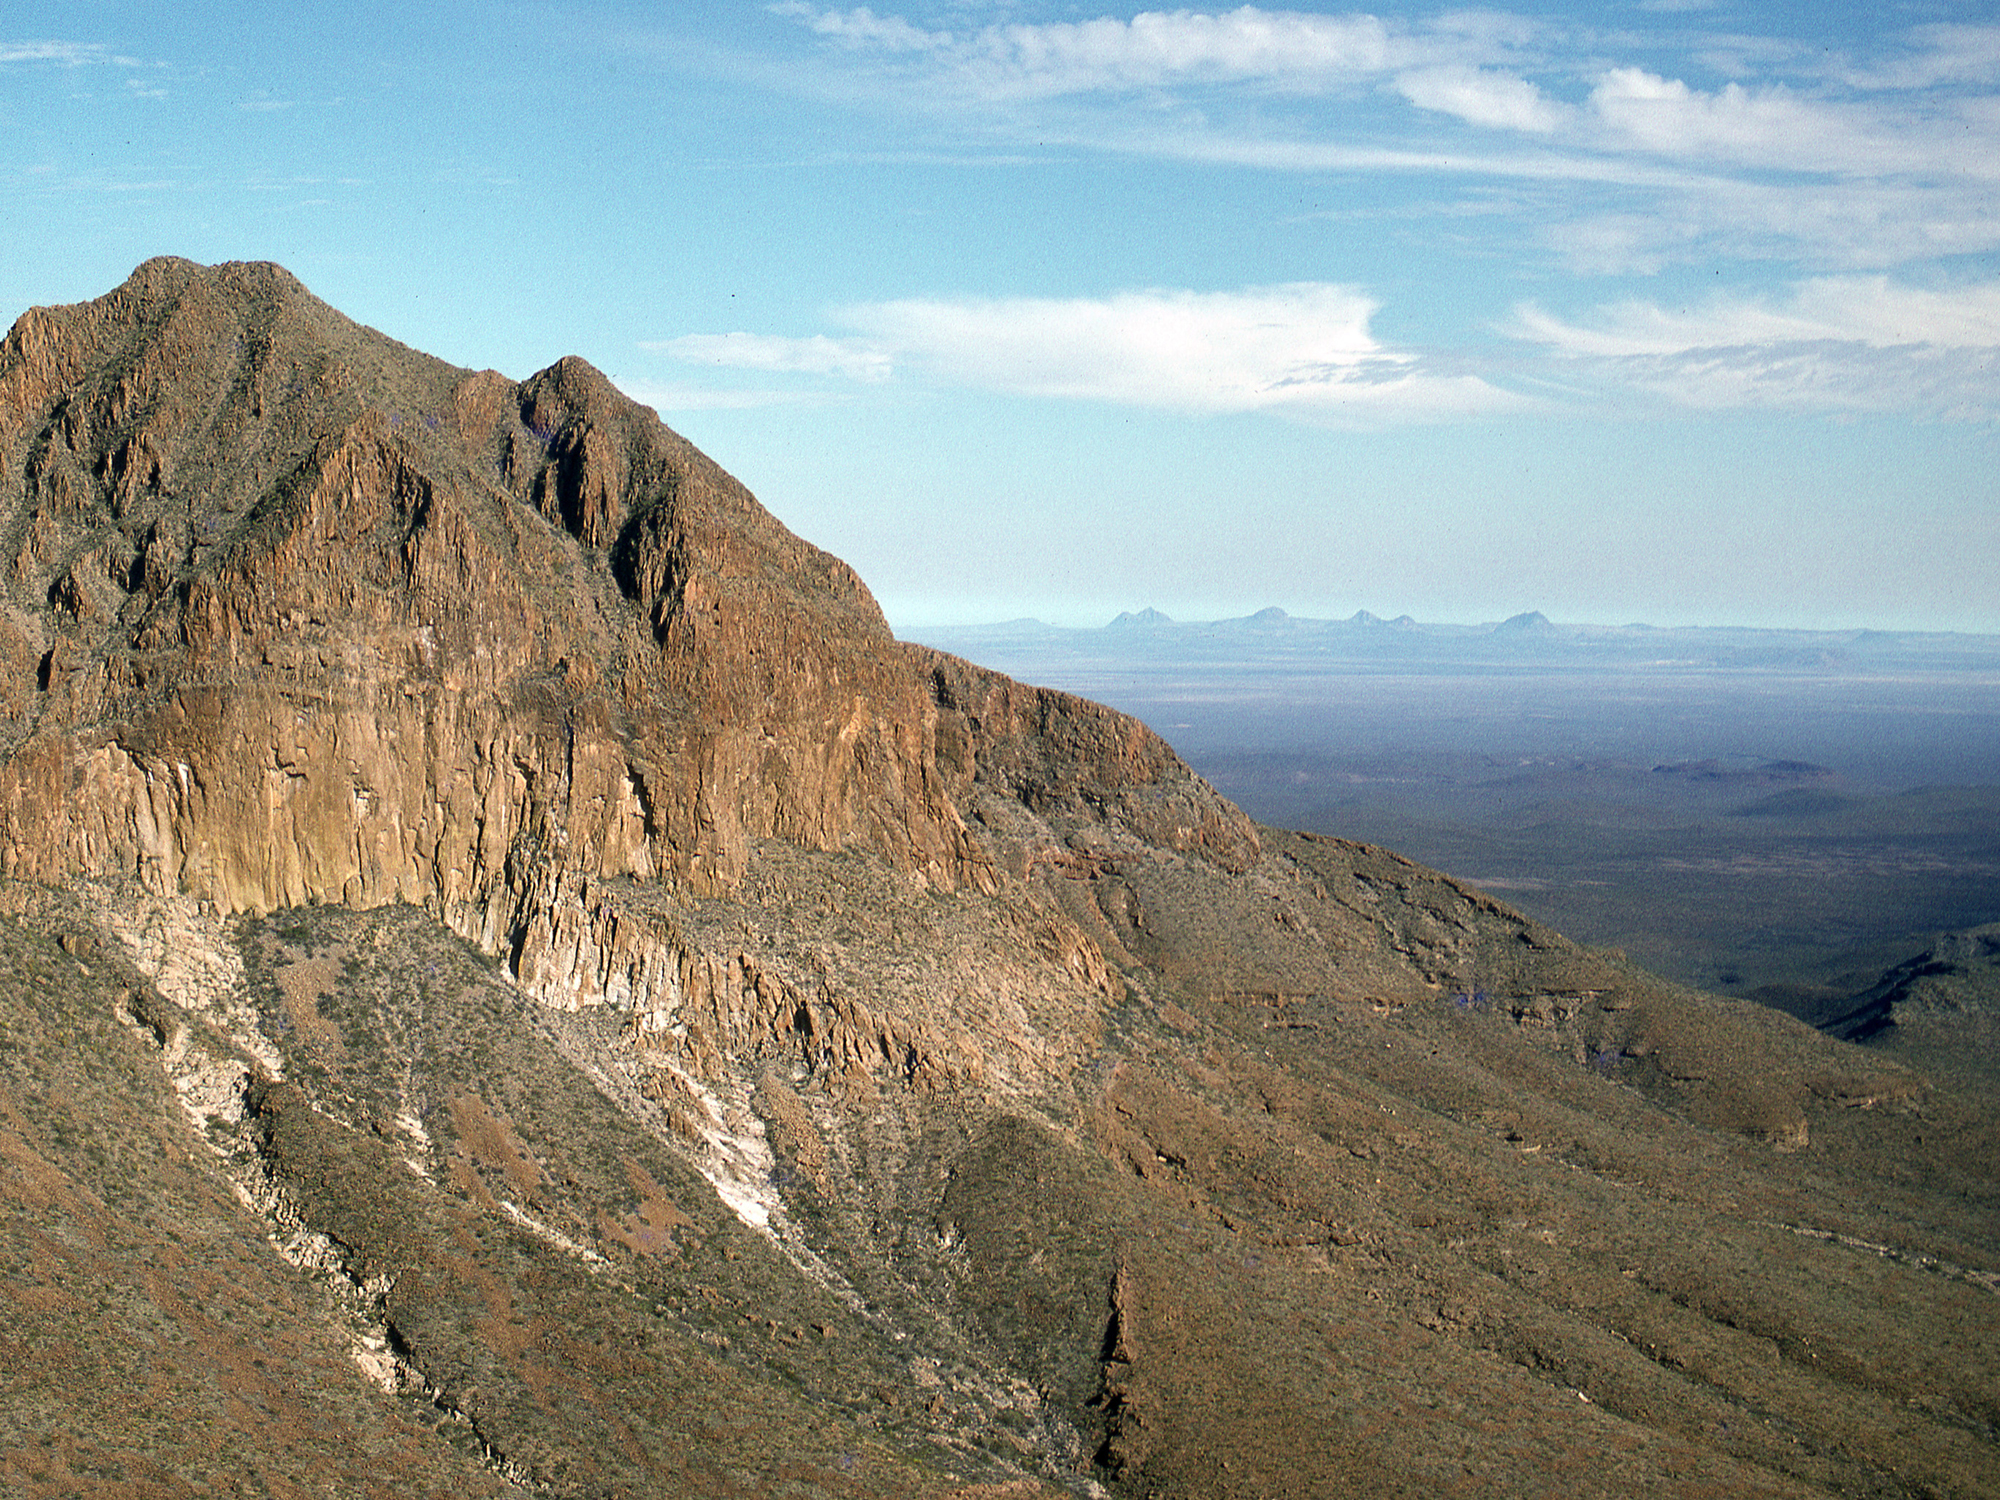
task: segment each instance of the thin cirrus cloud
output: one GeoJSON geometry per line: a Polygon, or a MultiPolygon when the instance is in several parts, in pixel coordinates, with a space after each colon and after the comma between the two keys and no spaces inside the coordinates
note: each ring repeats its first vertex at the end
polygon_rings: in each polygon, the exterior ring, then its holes
{"type": "Polygon", "coordinates": [[[0,65],[30,62],[52,62],[72,66],[113,60],[101,45],[54,40],[0,42],[0,65]]]}
{"type": "Polygon", "coordinates": [[[1839,71],[1843,81],[1855,87],[1886,90],[1927,89],[1942,84],[1992,84],[2000,80],[2000,24],[1942,23],[1920,26],[1909,35],[1913,46],[1905,56],[1867,67],[1843,66],[1839,71]]]}
{"type": "Polygon", "coordinates": [[[1689,65],[1742,73],[1705,88],[1661,66],[1654,46],[1644,67],[1608,51],[1605,34],[1488,11],[1405,18],[1258,9],[1153,11],[1074,22],[989,24],[944,31],[865,8],[838,10],[790,0],[772,8],[821,40],[812,75],[898,103],[907,119],[929,111],[984,112],[988,125],[1081,149],[1307,172],[1411,173],[1601,184],[1532,230],[1586,271],[1646,271],[1716,250],[1869,269],[1939,253],[1979,253],[2000,244],[1989,205],[2000,170],[2000,108],[1980,87],[2000,78],[2000,26],[1922,26],[1882,45],[1866,68],[1818,47],[1732,36],[1681,36],[1689,65]],[[1866,222],[1846,200],[1903,187],[1907,209],[1865,231],[1793,234],[1824,203],[1839,224],[1866,222]],[[1666,196],[1636,209],[1607,201],[1622,191],[1666,196]]]}
{"type": "Polygon", "coordinates": [[[1535,84],[1514,74],[1462,65],[1451,65],[1411,71],[1399,76],[1394,83],[1398,93],[1420,109],[1449,114],[1478,126],[1545,134],[1553,132],[1573,119],[1575,110],[1546,98],[1535,84]]]}
{"type": "Polygon", "coordinates": [[[1799,259],[1827,268],[1870,269],[1988,251],[2000,244],[2000,208],[1990,191],[1941,192],[1928,185],[1891,179],[1808,184],[1723,179],[1664,186],[1643,211],[1583,212],[1566,221],[1554,221],[1544,232],[1572,265],[1589,272],[1657,271],[1673,260],[1720,255],[1750,260],[1799,259]]]}
{"type": "Polygon", "coordinates": [[[160,75],[160,65],[112,51],[102,44],[55,39],[0,41],[0,67],[29,68],[39,65],[71,70],[108,66],[127,71],[123,80],[126,97],[158,101],[168,98],[170,93],[157,79],[160,75]]]}
{"type": "Polygon", "coordinates": [[[1566,353],[1589,355],[1661,354],[1715,346],[1809,340],[1830,340],[1878,347],[1924,344],[1955,348],[2000,349],[2000,281],[1940,291],[1900,285],[1883,276],[1814,278],[1798,285],[1786,302],[1716,297],[1697,307],[1669,312],[1657,304],[1628,299],[1603,310],[1594,325],[1567,324],[1527,305],[1517,312],[1516,329],[1522,335],[1566,353]]]}
{"type": "Polygon", "coordinates": [[[1144,12],[1127,19],[1104,17],[1079,22],[995,24],[964,32],[926,30],[898,17],[881,16],[866,7],[847,11],[823,10],[798,0],[773,6],[771,10],[852,51],[919,63],[951,80],[961,94],[993,100],[1152,89],[1179,84],[1253,81],[1299,83],[1373,74],[1407,56],[1407,44],[1374,16],[1261,11],[1247,6],[1228,13],[1144,12]]]}
{"type": "Polygon", "coordinates": [[[1272,411],[1317,420],[1373,422],[1500,410],[1519,399],[1474,375],[1431,371],[1411,354],[1384,348],[1369,330],[1377,303],[1348,286],[1300,283],[1230,292],[1143,289],[1097,298],[903,299],[848,307],[837,314],[856,336],[791,339],[749,334],[693,335],[645,346],[677,360],[757,371],[838,375],[875,382],[901,371],[918,379],[1011,394],[1138,406],[1193,413],[1272,411]]]}
{"type": "MultiPolygon", "coordinates": [[[[1388,22],[1366,13],[1336,15],[1242,8],[1226,12],[1149,12],[1077,22],[995,24],[964,31],[931,30],[864,8],[838,12],[790,0],[771,9],[800,23],[849,57],[883,65],[878,82],[919,86],[930,103],[969,104],[1088,95],[1112,96],[1206,85],[1245,85],[1330,99],[1381,83],[1423,111],[1450,115],[1476,127],[1552,135],[1581,150],[1629,150],[1710,160],[1848,171],[1936,167],[1938,149],[1951,144],[1950,122],[1881,118],[1862,95],[1949,83],[1978,84],[2000,75],[2000,26],[1921,27],[1905,57],[1870,72],[1848,69],[1837,77],[1847,96],[1824,97],[1825,69],[1806,74],[1811,93],[1773,81],[1705,91],[1644,68],[1604,61],[1594,42],[1500,13],[1455,13],[1415,22],[1388,22]],[[1583,99],[1567,104],[1525,74],[1539,70],[1583,99]]],[[[1976,168],[1984,152],[1955,154],[1976,168]]]]}
{"type": "Polygon", "coordinates": [[[1606,70],[1588,97],[1592,114],[1610,142],[1669,157],[1848,174],[1969,169],[1979,176],[2000,175],[2000,167],[1982,153],[1968,155],[1956,149],[1963,129],[1954,122],[1936,125],[1923,122],[1880,123],[1866,105],[1809,99],[1779,84],[1755,89],[1732,82],[1711,93],[1633,66],[1606,70]]]}
{"type": "Polygon", "coordinates": [[[801,338],[733,332],[722,334],[692,334],[669,340],[642,343],[641,347],[683,363],[774,373],[841,376],[872,383],[886,380],[892,372],[889,352],[878,346],[857,340],[836,340],[823,335],[801,338]]]}
{"type": "Polygon", "coordinates": [[[1901,285],[1884,276],[1819,277],[1800,283],[1782,300],[1718,296],[1693,307],[1674,309],[1634,298],[1611,304],[1586,321],[1562,320],[1529,303],[1517,308],[1506,331],[1608,384],[1638,388],[1684,406],[1926,412],[1982,420],[1996,415],[1995,376],[2000,370],[2000,281],[1939,290],[1901,285]]]}
{"type": "Polygon", "coordinates": [[[12,40],[0,39],[0,65],[49,64],[72,68],[96,65],[109,65],[129,69],[157,68],[158,63],[149,63],[139,58],[115,52],[103,44],[56,39],[12,40]]]}

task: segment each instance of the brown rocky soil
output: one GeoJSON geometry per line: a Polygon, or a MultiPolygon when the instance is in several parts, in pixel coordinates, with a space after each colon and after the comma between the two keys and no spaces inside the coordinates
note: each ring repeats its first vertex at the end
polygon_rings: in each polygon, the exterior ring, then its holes
{"type": "Polygon", "coordinates": [[[7,530],[0,748],[0,1288],[9,1327],[0,1471],[18,1494],[492,1493],[860,1496],[1965,1495],[2000,1489],[1997,1128],[1991,1098],[1770,1011],[1673,987],[1379,848],[1255,828],[1135,720],[895,640],[850,570],[787,533],[732,479],[574,359],[520,384],[443,366],[339,317],[277,268],[152,261],[97,303],[28,313],[0,347],[0,522],[7,530]]]}

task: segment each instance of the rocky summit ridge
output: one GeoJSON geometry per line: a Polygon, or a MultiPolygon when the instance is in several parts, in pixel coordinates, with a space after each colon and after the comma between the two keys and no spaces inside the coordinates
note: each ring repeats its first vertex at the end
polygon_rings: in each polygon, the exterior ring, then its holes
{"type": "Polygon", "coordinates": [[[1727,1494],[1978,1494],[1996,1483],[1995,1129],[1989,1108],[1925,1074],[1767,1011],[1672,987],[1382,849],[1255,827],[1136,720],[896,639],[851,569],[791,534],[717,466],[576,358],[520,382],[435,361],[336,314],[279,267],[156,259],[96,302],[27,312],[0,345],[0,860],[1,1291],[11,1328],[0,1472],[13,1493],[925,1495],[1727,1494]]]}

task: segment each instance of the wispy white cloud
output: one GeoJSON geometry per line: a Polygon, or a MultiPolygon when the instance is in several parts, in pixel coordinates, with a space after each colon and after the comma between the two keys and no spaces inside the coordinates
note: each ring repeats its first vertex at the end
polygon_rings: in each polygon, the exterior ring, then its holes
{"type": "Polygon", "coordinates": [[[1953,160],[1952,141],[1944,132],[1904,118],[1885,120],[1868,105],[1811,100],[1780,84],[1752,89],[1733,82],[1712,93],[1635,67],[1608,69],[1589,94],[1590,111],[1616,142],[1680,160],[1717,160],[1752,166],[1791,168],[1853,175],[1985,165],[1989,173],[2000,174],[2000,164],[1953,160]]]}
{"type": "Polygon", "coordinates": [[[2000,25],[1955,23],[1920,26],[1910,33],[1908,50],[1901,56],[1867,66],[1846,65],[1840,72],[1845,82],[1862,89],[1905,90],[1933,88],[1941,84],[1994,84],[2000,81],[2000,25]]]}
{"type": "Polygon", "coordinates": [[[1738,297],[1715,297],[1693,307],[1669,310],[1655,303],[1628,299],[1603,309],[1589,325],[1562,322],[1527,304],[1516,312],[1516,332],[1566,353],[1601,355],[1676,353],[1698,348],[1747,344],[1831,340],[1880,347],[1920,344],[1957,348],[2000,349],[2000,281],[1940,290],[1900,285],[1883,276],[1814,278],[1798,285],[1784,302],[1738,297]]]}
{"type": "Polygon", "coordinates": [[[864,340],[838,340],[821,335],[800,338],[733,332],[722,334],[694,334],[640,345],[650,352],[664,354],[680,362],[768,372],[842,376],[869,382],[886,380],[891,372],[891,357],[882,347],[864,340]]]}
{"type": "Polygon", "coordinates": [[[1567,121],[1574,111],[1545,97],[1535,84],[1518,76],[1492,70],[1457,65],[1412,71],[1396,78],[1396,90],[1419,108],[1450,114],[1478,126],[1544,133],[1552,132],[1567,121]]]}
{"type": "Polygon", "coordinates": [[[1518,399],[1474,375],[1430,370],[1416,355],[1383,347],[1369,329],[1378,304],[1353,288],[1323,283],[1299,283],[1227,292],[1143,289],[1094,298],[993,298],[907,299],[850,306],[836,314],[859,338],[774,339],[753,334],[695,335],[647,346],[675,358],[759,370],[805,371],[874,380],[894,371],[922,380],[1015,394],[1209,413],[1267,410],[1324,420],[1371,421],[1499,410],[1518,399]]]}
{"type": "Polygon", "coordinates": [[[1287,398],[1308,384],[1344,380],[1401,363],[1381,349],[1367,328],[1377,305],[1348,288],[1325,285],[1296,285],[1240,292],[1137,291],[1100,298],[905,300],[850,309],[846,316],[929,369],[964,383],[1031,394],[1205,410],[1243,409],[1287,398]]]}
{"type": "Polygon", "coordinates": [[[1080,21],[942,27],[868,9],[839,9],[793,0],[773,7],[824,42],[812,66],[850,91],[896,104],[905,119],[937,112],[975,117],[988,132],[1087,150],[1300,172],[1407,173],[1604,183],[1608,195],[1580,194],[1534,228],[1586,269],[1646,270],[1706,252],[1788,257],[1829,266],[1873,267],[2000,246],[1990,224],[2000,165],[2000,24],[1924,26],[1874,46],[1865,64],[1793,38],[1701,32],[1693,21],[1672,38],[1685,60],[1649,43],[1644,66],[1616,55],[1641,44],[1641,34],[1606,34],[1488,10],[1388,17],[1254,8],[1154,11],[1080,21]],[[1876,217],[1867,204],[1893,198],[1895,213],[1876,217]]]}
{"type": "Polygon", "coordinates": [[[1529,303],[1517,308],[1506,330],[1607,382],[1641,388],[1683,405],[1714,409],[1739,406],[1938,413],[1989,418],[2000,413],[2000,281],[1939,289],[1903,285],[1881,276],[1819,277],[1800,283],[1783,299],[1718,296],[1680,309],[1634,298],[1607,305],[1582,322],[1558,318],[1529,303]]]}
{"type": "Polygon", "coordinates": [[[879,16],[867,8],[836,12],[793,0],[771,8],[850,48],[925,60],[944,73],[963,94],[988,99],[1030,98],[1103,91],[1123,92],[1194,83],[1262,82],[1292,85],[1369,77],[1391,67],[1425,60],[1423,52],[1372,14],[1331,15],[1263,10],[1247,6],[1226,13],[1142,12],[1127,19],[1105,17],[1079,22],[992,25],[965,32],[925,30],[899,18],[879,16]]]}
{"type": "Polygon", "coordinates": [[[21,67],[39,64],[71,69],[107,67],[124,70],[123,87],[127,98],[157,101],[170,97],[164,80],[168,72],[159,64],[115,52],[103,44],[56,39],[34,40],[0,41],[0,67],[21,67]]]}
{"type": "Polygon", "coordinates": [[[1993,352],[1923,346],[1884,348],[1831,341],[1730,346],[1595,360],[1583,374],[1587,384],[1639,393],[1679,408],[1707,412],[1782,411],[1804,414],[1884,415],[1989,422],[2000,416],[1994,385],[2000,365],[1993,352]]]}
{"type": "Polygon", "coordinates": [[[50,63],[70,67],[107,65],[130,69],[157,68],[159,64],[116,52],[102,44],[56,39],[0,41],[0,65],[34,63],[50,63]]]}
{"type": "Polygon", "coordinates": [[[788,0],[771,8],[838,46],[849,57],[886,65],[877,81],[939,106],[1239,85],[1333,99],[1381,82],[1416,107],[1485,128],[1563,134],[1576,150],[1632,149],[1687,158],[1817,170],[1899,170],[1931,164],[1949,140],[1935,119],[1879,109],[1867,94],[2000,80],[2000,25],[1930,26],[1911,32],[1905,56],[1869,70],[1821,63],[1819,48],[1750,37],[1719,38],[1743,64],[1760,51],[1763,64],[1797,76],[1707,90],[1640,66],[1604,65],[1596,36],[1560,34],[1546,24],[1496,12],[1454,12],[1411,20],[1240,7],[1226,12],[1156,11],[1077,22],[998,24],[957,31],[927,28],[865,8],[843,11],[788,0]]]}
{"type": "Polygon", "coordinates": [[[54,40],[34,41],[0,42],[0,64],[31,62],[52,62],[74,66],[112,61],[109,51],[101,45],[54,40]]]}
{"type": "Polygon", "coordinates": [[[1777,182],[1689,175],[1678,181],[1664,181],[1643,199],[1643,208],[1586,211],[1569,219],[1553,218],[1544,231],[1553,245],[1578,269],[1594,274],[1653,273],[1672,263],[1700,258],[1791,261],[1829,269],[1872,269],[1927,261],[1939,257],[1989,253],[2000,246],[2000,198],[1973,185],[1950,190],[1895,179],[1777,182]]]}
{"type": "Polygon", "coordinates": [[[866,7],[844,12],[817,9],[798,0],[769,7],[774,14],[798,19],[816,33],[856,47],[874,47],[893,52],[933,53],[948,49],[952,43],[951,34],[924,31],[906,20],[894,17],[879,17],[866,7]]]}
{"type": "Polygon", "coordinates": [[[833,399],[826,392],[790,389],[718,387],[629,376],[614,376],[613,382],[625,395],[665,416],[678,412],[709,410],[750,410],[774,407],[823,404],[833,399]]]}

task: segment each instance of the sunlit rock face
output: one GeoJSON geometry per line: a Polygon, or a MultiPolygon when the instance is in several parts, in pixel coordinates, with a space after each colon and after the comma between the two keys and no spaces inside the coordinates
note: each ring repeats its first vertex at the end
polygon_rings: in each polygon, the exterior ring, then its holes
{"type": "Polygon", "coordinates": [[[659,984],[633,968],[605,882],[635,880],[700,897],[736,889],[758,840],[872,854],[922,886],[994,891],[1008,856],[965,821],[976,781],[1046,804],[1090,804],[1160,840],[1241,866],[1257,847],[1251,827],[1134,721],[895,642],[873,600],[847,565],[789,534],[742,487],[581,360],[566,359],[521,384],[444,365],[344,319],[271,264],[201,266],[163,258],[97,302],[28,312],[0,348],[0,499],[10,534],[0,821],[9,873],[39,879],[126,874],[242,912],[311,903],[421,903],[488,949],[506,952],[531,989],[570,1003],[659,984]]]}

